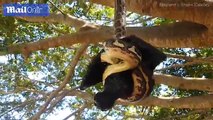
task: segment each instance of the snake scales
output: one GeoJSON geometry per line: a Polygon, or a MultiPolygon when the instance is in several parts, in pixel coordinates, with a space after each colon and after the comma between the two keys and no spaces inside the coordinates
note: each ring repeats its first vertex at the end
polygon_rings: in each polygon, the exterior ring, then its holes
{"type": "Polygon", "coordinates": [[[131,96],[127,98],[127,100],[133,102],[145,97],[149,95],[153,86],[153,81],[151,82],[148,80],[153,80],[152,78],[148,78],[148,77],[141,66],[140,65],[141,61],[143,61],[143,57],[142,54],[135,44],[133,44],[128,41],[123,39],[126,35],[126,26],[125,28],[126,20],[126,13],[125,0],[115,0],[115,15],[114,20],[115,34],[115,38],[108,40],[104,43],[104,48],[105,52],[101,54],[101,58],[102,62],[106,62],[110,64],[106,69],[103,74],[103,84],[105,84],[105,81],[107,77],[115,73],[117,73],[131,69],[133,70],[132,77],[134,83],[133,87],[134,89],[131,96]]]}

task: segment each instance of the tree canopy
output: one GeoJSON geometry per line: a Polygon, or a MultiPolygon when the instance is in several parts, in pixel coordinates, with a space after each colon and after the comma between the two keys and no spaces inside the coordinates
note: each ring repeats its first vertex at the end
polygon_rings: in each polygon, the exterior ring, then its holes
{"type": "MultiPolygon", "coordinates": [[[[60,111],[67,111],[60,115],[60,119],[123,119],[172,120],[197,120],[204,119],[208,120],[213,119],[213,57],[213,2],[210,0],[175,0],[171,1],[165,0],[126,0],[127,11],[127,34],[130,35],[134,34],[149,43],[156,47],[167,55],[167,60],[163,62],[156,68],[154,76],[156,85],[151,95],[147,98],[136,103],[131,103],[121,100],[117,100],[115,107],[111,110],[103,112],[97,109],[93,104],[93,95],[103,89],[102,83],[81,92],[78,88],[91,60],[103,47],[102,42],[110,38],[114,35],[113,29],[114,0],[42,0],[30,1],[18,0],[22,3],[47,3],[50,7],[50,16],[42,17],[4,17],[1,11],[0,17],[0,119],[50,119],[50,116],[59,116],[60,111]]],[[[2,0],[3,3],[10,2],[2,0]]]]}

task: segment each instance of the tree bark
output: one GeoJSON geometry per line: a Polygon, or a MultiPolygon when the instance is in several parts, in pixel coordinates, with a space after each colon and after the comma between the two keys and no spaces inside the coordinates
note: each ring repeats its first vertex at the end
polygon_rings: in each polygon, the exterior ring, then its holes
{"type": "MultiPolygon", "coordinates": [[[[137,0],[126,0],[126,2],[127,10],[132,11],[138,13],[142,15],[147,15],[165,18],[168,18],[177,20],[181,20],[190,21],[202,24],[207,26],[212,25],[213,25],[213,3],[212,1],[196,0],[190,0],[188,1],[182,0],[137,0]]],[[[114,7],[114,0],[91,0],[91,2],[108,6],[114,7]]]]}
{"type": "Polygon", "coordinates": [[[182,108],[199,109],[209,109],[213,108],[213,95],[205,95],[201,96],[197,96],[181,98],[169,98],[163,97],[165,98],[149,97],[147,98],[134,103],[123,101],[118,101],[118,104],[125,105],[134,105],[151,106],[157,106],[167,108],[182,108]]]}
{"type": "MultiPolygon", "coordinates": [[[[151,96],[137,102],[128,102],[124,100],[117,100],[116,104],[123,105],[134,105],[151,106],[157,106],[167,108],[182,108],[199,109],[208,109],[213,108],[213,96],[212,94],[208,94],[210,95],[197,96],[181,98],[173,97],[155,97],[151,96]]],[[[83,92],[76,90],[69,93],[68,96],[77,96],[86,100],[89,102],[94,103],[93,99],[93,95],[89,94],[90,93],[83,92]]]]}
{"type": "MultiPolygon", "coordinates": [[[[182,48],[191,47],[195,48],[202,47],[209,47],[213,46],[213,40],[209,39],[205,39],[205,41],[202,39],[204,39],[206,35],[205,30],[206,32],[206,27],[198,24],[187,22],[181,22],[179,23],[175,23],[171,25],[158,26],[141,28],[136,27],[128,28],[127,27],[127,31],[128,35],[129,35],[133,34],[137,36],[156,47],[171,48],[182,48]]],[[[52,48],[62,46],[70,46],[77,43],[81,43],[88,42],[93,43],[102,42],[108,39],[112,38],[113,34],[114,35],[112,27],[102,27],[98,29],[93,29],[86,31],[77,32],[72,34],[64,35],[57,37],[49,38],[35,42],[23,44],[14,45],[9,47],[8,50],[9,53],[19,53],[26,54],[39,50],[45,50],[49,48],[52,48]]]]}
{"type": "Polygon", "coordinates": [[[93,28],[94,28],[97,26],[91,23],[89,23],[83,20],[70,15],[69,14],[65,15],[64,15],[60,13],[52,13],[48,16],[44,17],[18,17],[16,18],[24,20],[31,22],[44,23],[60,23],[68,25],[76,28],[77,30],[84,26],[89,26],[93,28]]]}
{"type": "Polygon", "coordinates": [[[178,77],[170,75],[165,75],[165,74],[163,75],[154,75],[154,77],[156,84],[162,84],[167,85],[172,87],[177,88],[188,90],[194,90],[209,91],[213,91],[213,81],[212,79],[202,78],[186,78],[178,77]]]}

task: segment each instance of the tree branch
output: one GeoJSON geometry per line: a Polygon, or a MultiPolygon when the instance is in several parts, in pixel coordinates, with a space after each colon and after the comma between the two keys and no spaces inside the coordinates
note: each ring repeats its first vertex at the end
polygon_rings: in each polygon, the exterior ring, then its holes
{"type": "Polygon", "coordinates": [[[191,57],[180,55],[178,55],[166,54],[168,58],[169,57],[181,59],[188,60],[186,61],[193,62],[197,62],[208,63],[213,64],[213,56],[211,56],[204,58],[195,57],[191,57]]]}
{"type": "Polygon", "coordinates": [[[202,78],[186,78],[178,77],[170,75],[160,75],[155,74],[154,77],[156,84],[162,84],[170,86],[176,88],[184,89],[189,90],[196,90],[209,91],[213,91],[213,81],[212,79],[202,78]]]}
{"type": "MultiPolygon", "coordinates": [[[[207,30],[205,26],[193,23],[187,22],[179,22],[181,23],[177,23],[160,26],[146,27],[141,28],[135,27],[127,28],[128,35],[132,35],[133,34],[137,36],[156,47],[162,47],[179,48],[192,47],[196,48],[197,47],[209,47],[213,46],[213,39],[205,39],[206,37],[205,31],[207,30]]],[[[77,43],[82,43],[86,42],[95,43],[104,41],[111,38],[114,35],[112,27],[100,27],[102,28],[89,30],[66,35],[61,35],[63,36],[49,38],[35,42],[23,44],[15,45],[9,47],[8,50],[9,53],[23,53],[21,54],[30,53],[39,50],[45,50],[49,48],[52,48],[62,46],[67,47],[65,46],[70,46],[77,43]]]]}
{"type": "Polygon", "coordinates": [[[67,120],[74,115],[78,113],[81,113],[84,109],[88,107],[90,105],[88,103],[84,103],[84,105],[83,105],[77,110],[69,115],[65,118],[62,120],[67,120]]]}
{"type": "MultiPolygon", "coordinates": [[[[197,96],[181,98],[167,97],[153,97],[151,96],[137,102],[129,102],[122,100],[117,100],[116,104],[123,105],[134,105],[151,106],[157,106],[167,108],[183,108],[200,109],[208,109],[213,108],[213,96],[212,94],[208,94],[210,95],[197,96]]],[[[71,91],[73,92],[68,95],[71,96],[77,96],[86,100],[91,103],[92,102],[93,104],[93,96],[88,93],[75,90],[76,91],[71,91]]]]}
{"type": "MultiPolygon", "coordinates": [[[[202,24],[209,26],[209,25],[213,25],[212,20],[213,22],[213,4],[211,1],[197,0],[188,1],[182,0],[171,0],[173,1],[165,0],[136,0],[138,1],[130,0],[126,0],[126,2],[127,10],[132,11],[138,13],[142,15],[147,15],[165,18],[168,18],[178,20],[183,20],[190,21],[202,24]]],[[[114,0],[91,0],[91,2],[108,6],[114,7],[114,0]]]]}
{"type": "Polygon", "coordinates": [[[32,118],[32,120],[36,120],[39,119],[41,114],[46,111],[46,110],[48,106],[52,100],[66,85],[71,79],[73,75],[75,67],[76,66],[78,62],[80,57],[83,53],[87,47],[88,45],[87,41],[86,43],[82,44],[82,46],[81,46],[72,60],[70,65],[69,67],[69,71],[67,75],[66,75],[64,80],[58,88],[50,94],[50,95],[47,99],[46,101],[41,107],[38,113],[35,114],[32,118]]]}
{"type": "Polygon", "coordinates": [[[48,111],[48,113],[51,113],[56,105],[61,101],[62,101],[63,98],[67,95],[69,91],[61,91],[61,93],[56,97],[55,98],[55,99],[51,101],[50,105],[47,109],[46,111],[48,111]]]}
{"type": "Polygon", "coordinates": [[[37,100],[35,99],[29,99],[27,100],[26,100],[19,105],[12,107],[14,108],[8,109],[9,110],[2,112],[4,113],[0,113],[0,117],[2,117],[6,114],[19,108],[20,108],[20,109],[25,107],[26,106],[35,102],[37,100]]]}
{"type": "MultiPolygon", "coordinates": [[[[174,64],[170,66],[163,68],[155,70],[156,71],[163,71],[174,68],[179,68],[183,67],[190,66],[198,64],[202,64],[202,61],[195,61],[191,62],[187,62],[182,64],[174,64]]],[[[209,61],[209,63],[210,63],[210,62],[209,61]]]]}
{"type": "Polygon", "coordinates": [[[66,15],[59,13],[52,13],[48,16],[44,17],[18,17],[16,18],[20,19],[30,22],[46,23],[59,23],[68,25],[76,28],[77,30],[84,26],[91,26],[89,27],[94,28],[98,27],[97,25],[90,23],[87,22],[81,19],[75,17],[68,14],[66,15]]]}
{"type": "Polygon", "coordinates": [[[154,70],[157,71],[163,71],[173,68],[178,68],[182,67],[189,66],[197,64],[213,64],[212,56],[204,58],[199,58],[191,57],[176,55],[167,54],[167,57],[171,57],[175,58],[182,59],[186,60],[188,62],[181,64],[174,64],[170,66],[163,68],[154,70]]]}
{"type": "Polygon", "coordinates": [[[172,98],[164,97],[159,98],[155,97],[149,97],[143,100],[141,100],[138,102],[133,103],[125,101],[120,100],[116,103],[123,105],[134,105],[151,106],[156,106],[168,108],[182,108],[199,109],[208,109],[213,108],[213,95],[204,95],[202,96],[197,96],[182,98],[172,98]]]}

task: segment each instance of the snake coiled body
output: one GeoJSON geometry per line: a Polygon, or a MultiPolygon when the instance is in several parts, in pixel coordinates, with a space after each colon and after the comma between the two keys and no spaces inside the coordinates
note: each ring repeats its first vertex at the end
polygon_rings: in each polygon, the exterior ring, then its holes
{"type": "Polygon", "coordinates": [[[126,100],[132,101],[136,101],[149,95],[151,89],[148,88],[152,88],[153,84],[150,84],[149,80],[151,79],[147,77],[147,75],[143,72],[143,68],[139,67],[140,63],[143,59],[143,57],[139,50],[135,45],[130,43],[124,39],[126,34],[126,26],[125,28],[126,20],[126,13],[125,0],[115,0],[115,15],[114,19],[115,35],[115,39],[111,39],[106,41],[104,44],[104,53],[102,53],[101,58],[102,62],[106,62],[110,64],[106,69],[103,74],[103,84],[105,84],[105,81],[107,77],[115,73],[117,73],[131,69],[133,69],[132,78],[134,83],[132,96],[128,97],[128,99],[126,100]]]}
{"type": "MultiPolygon", "coordinates": [[[[128,36],[119,40],[115,39],[111,39],[104,43],[104,50],[106,51],[101,54],[101,61],[109,63],[109,64],[106,68],[103,74],[103,84],[105,84],[106,80],[106,78],[113,74],[132,69],[132,79],[134,84],[133,85],[133,91],[131,95],[126,100],[130,102],[134,102],[143,99],[148,96],[151,92],[154,85],[154,80],[149,76],[153,76],[146,73],[148,72],[144,72],[144,69],[147,70],[141,66],[142,60],[143,62],[143,57],[140,49],[137,48],[137,45],[133,44],[132,42],[128,42],[126,38],[132,38],[132,36],[128,36]]],[[[147,73],[151,73],[153,71],[151,71],[147,73]]]]}

